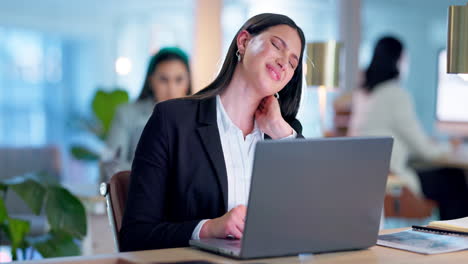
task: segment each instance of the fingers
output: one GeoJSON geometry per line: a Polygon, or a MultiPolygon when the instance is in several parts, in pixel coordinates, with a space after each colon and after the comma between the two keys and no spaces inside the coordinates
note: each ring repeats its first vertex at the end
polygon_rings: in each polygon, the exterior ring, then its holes
{"type": "Polygon", "coordinates": [[[200,231],[200,238],[208,238],[212,237],[219,238],[226,238],[232,236],[237,239],[241,239],[244,231],[245,222],[245,218],[247,210],[247,207],[243,205],[239,205],[228,212],[219,218],[211,219],[204,223],[200,231]]]}
{"type": "Polygon", "coordinates": [[[245,218],[247,210],[247,207],[243,205],[239,205],[231,210],[229,219],[228,218],[227,229],[228,233],[238,239],[242,238],[242,237],[244,230],[245,222],[245,218]]]}
{"type": "Polygon", "coordinates": [[[239,205],[231,210],[234,218],[237,222],[238,219],[242,224],[243,222],[244,224],[247,211],[247,207],[243,205],[239,205]]]}
{"type": "Polygon", "coordinates": [[[265,99],[262,99],[260,102],[260,103],[257,109],[258,111],[263,112],[265,108],[265,99]]]}
{"type": "Polygon", "coordinates": [[[240,216],[241,216],[244,220],[247,212],[247,207],[244,205],[240,205],[238,206],[233,209],[237,209],[236,210],[239,215],[240,216]]]}
{"type": "Polygon", "coordinates": [[[263,113],[270,107],[272,100],[276,100],[275,99],[273,95],[265,97],[261,100],[259,106],[258,105],[258,110],[263,113]]]}
{"type": "Polygon", "coordinates": [[[242,236],[244,228],[244,223],[242,219],[237,216],[233,214],[231,214],[227,219],[224,225],[223,231],[222,231],[220,236],[218,237],[225,238],[232,236],[237,239],[238,239],[242,238],[242,236]]]}
{"type": "Polygon", "coordinates": [[[233,226],[227,230],[227,235],[230,235],[237,239],[241,239],[243,235],[243,227],[242,230],[237,226],[235,225],[233,226]]]}
{"type": "Polygon", "coordinates": [[[241,218],[237,216],[234,218],[233,218],[228,232],[236,238],[238,239],[242,238],[242,237],[244,230],[245,222],[244,224],[244,219],[241,218]]]}

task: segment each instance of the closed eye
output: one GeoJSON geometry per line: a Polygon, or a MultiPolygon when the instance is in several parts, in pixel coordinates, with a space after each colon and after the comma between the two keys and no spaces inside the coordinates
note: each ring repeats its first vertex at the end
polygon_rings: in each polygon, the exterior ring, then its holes
{"type": "Polygon", "coordinates": [[[183,81],[184,77],[180,76],[179,75],[176,79],[176,83],[181,83],[183,81]]]}
{"type": "Polygon", "coordinates": [[[271,41],[271,43],[275,48],[279,50],[279,46],[273,41],[271,41]]]}

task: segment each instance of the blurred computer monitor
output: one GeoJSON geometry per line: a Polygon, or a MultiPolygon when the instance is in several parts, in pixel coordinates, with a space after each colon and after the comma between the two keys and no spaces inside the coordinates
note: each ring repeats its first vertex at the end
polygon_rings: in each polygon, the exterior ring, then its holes
{"type": "Polygon", "coordinates": [[[468,74],[449,74],[446,72],[447,62],[446,64],[447,53],[445,49],[439,52],[438,61],[438,81],[437,90],[436,111],[437,127],[439,131],[452,135],[457,135],[465,137],[468,137],[468,74]]]}

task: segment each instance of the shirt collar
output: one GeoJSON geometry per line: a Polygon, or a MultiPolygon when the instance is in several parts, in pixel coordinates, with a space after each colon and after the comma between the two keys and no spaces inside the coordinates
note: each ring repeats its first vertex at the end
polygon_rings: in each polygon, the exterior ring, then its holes
{"type": "Polygon", "coordinates": [[[219,95],[217,95],[216,98],[217,118],[222,127],[223,131],[227,131],[233,128],[237,128],[236,127],[231,120],[224,108],[219,95]]]}

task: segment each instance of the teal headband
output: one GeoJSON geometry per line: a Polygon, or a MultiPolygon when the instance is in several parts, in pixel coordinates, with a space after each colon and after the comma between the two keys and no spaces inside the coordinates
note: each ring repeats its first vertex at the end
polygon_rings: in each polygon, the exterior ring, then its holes
{"type": "Polygon", "coordinates": [[[175,47],[167,47],[160,49],[156,54],[151,57],[148,67],[148,71],[147,74],[151,74],[155,69],[156,65],[162,62],[162,61],[174,59],[180,59],[188,68],[189,62],[188,56],[182,49],[175,47]]]}

